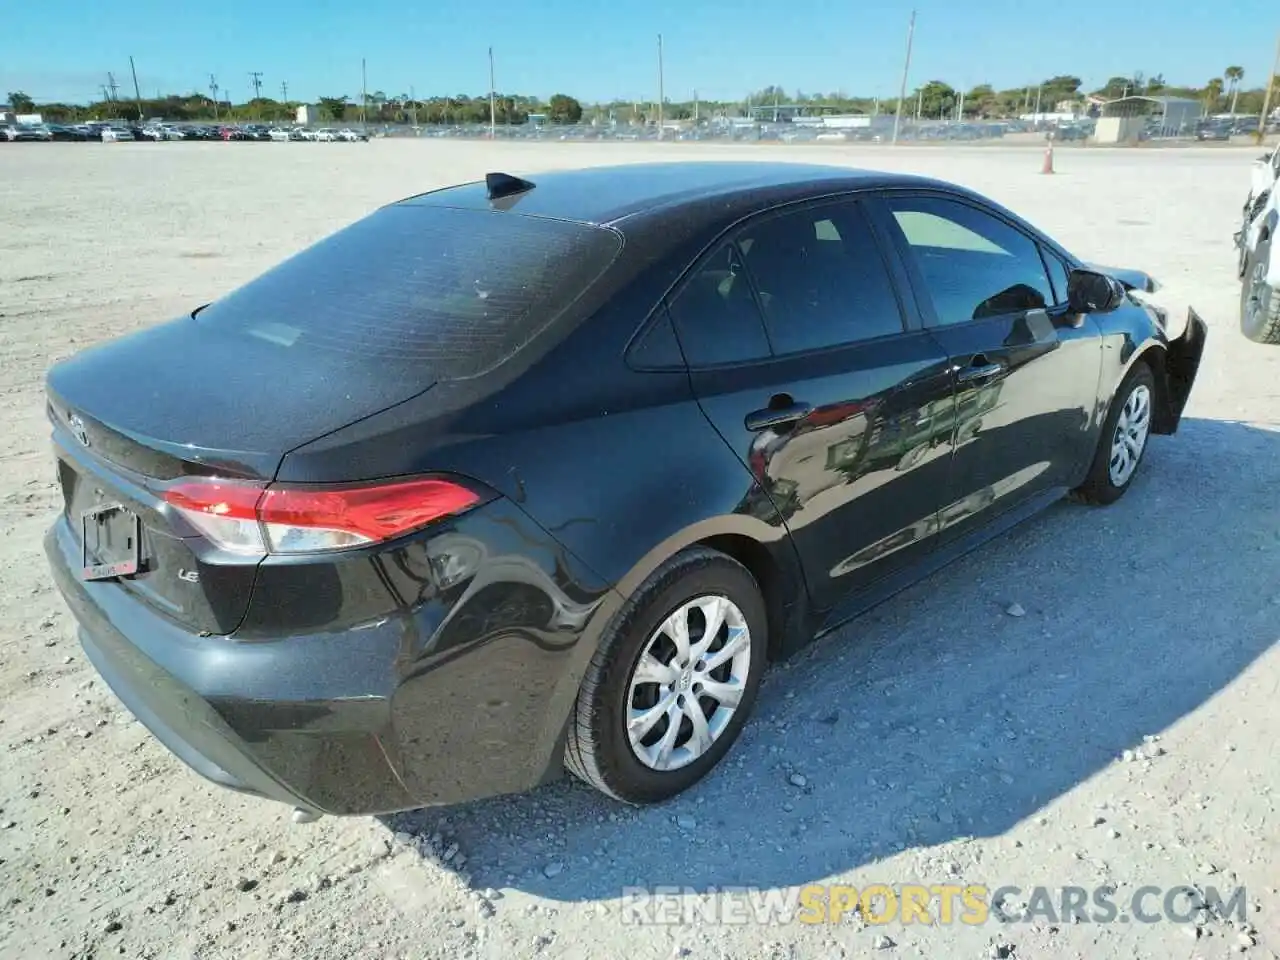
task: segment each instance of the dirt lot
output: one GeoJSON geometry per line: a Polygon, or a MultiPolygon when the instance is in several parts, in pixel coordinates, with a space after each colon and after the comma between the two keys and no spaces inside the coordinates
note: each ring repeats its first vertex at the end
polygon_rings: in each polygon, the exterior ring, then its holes
{"type": "Polygon", "coordinates": [[[369,144],[68,144],[0,146],[0,388],[7,439],[0,457],[0,955],[7,957],[370,957],[1018,957],[1276,957],[1280,947],[1280,752],[1280,587],[1280,350],[1247,344],[1234,328],[1238,293],[1231,240],[1253,150],[1058,151],[1058,175],[1042,177],[1036,149],[650,147],[373,142],[369,144]],[[1168,283],[1164,297],[1177,308],[1193,301],[1212,326],[1206,360],[1179,435],[1155,440],[1131,494],[1110,510],[1061,505],[908,591],[766,678],[755,719],[722,770],[663,808],[622,809],[570,780],[525,796],[402,817],[291,824],[286,809],[207,786],[154,742],[93,675],[47,574],[39,539],[58,509],[40,390],[46,366],[86,345],[190,310],[384,201],[500,168],[513,172],[649,159],[657,155],[803,158],[919,171],[966,183],[1021,211],[1091,260],[1145,267],[1168,283]],[[745,885],[790,890],[809,882],[1016,885],[1026,901],[1032,887],[1117,885],[1119,906],[1139,887],[1196,883],[1248,890],[1245,923],[1203,915],[1188,923],[1054,922],[923,925],[701,923],[636,925],[621,901],[626,885],[745,885]]]}

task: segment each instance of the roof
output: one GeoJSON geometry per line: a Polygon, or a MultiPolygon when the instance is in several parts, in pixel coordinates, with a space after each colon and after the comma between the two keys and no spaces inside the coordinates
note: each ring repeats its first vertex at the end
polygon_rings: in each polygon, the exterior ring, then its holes
{"type": "Polygon", "coordinates": [[[1198,105],[1200,101],[1190,98],[1163,96],[1132,95],[1105,101],[1106,105],[1128,102],[1142,101],[1160,104],[1189,104],[1198,105]]]}
{"type": "Polygon", "coordinates": [[[921,184],[927,181],[906,175],[826,165],[764,161],[687,161],[629,164],[528,174],[535,187],[524,193],[490,202],[483,180],[436,190],[399,201],[406,204],[511,210],[528,215],[601,224],[615,223],[629,216],[676,204],[775,190],[790,193],[810,187],[815,195],[845,189],[903,183],[921,184]]]}

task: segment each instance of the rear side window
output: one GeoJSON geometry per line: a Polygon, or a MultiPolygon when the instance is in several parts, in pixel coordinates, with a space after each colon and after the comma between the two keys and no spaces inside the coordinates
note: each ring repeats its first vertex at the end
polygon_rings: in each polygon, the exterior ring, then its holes
{"type": "Polygon", "coordinates": [[[769,339],[776,354],[785,354],[839,346],[904,332],[903,321],[890,276],[870,227],[859,208],[854,203],[840,203],[780,214],[746,229],[738,241],[761,299],[769,339]]]}
{"type": "Polygon", "coordinates": [[[615,232],[590,225],[487,211],[392,204],[317,243],[200,311],[195,321],[211,328],[276,344],[292,355],[320,352],[338,353],[357,361],[400,361],[424,367],[441,380],[479,374],[510,357],[550,324],[602,274],[622,247],[615,232]]]}
{"type": "Polygon", "coordinates": [[[770,350],[759,310],[736,248],[730,243],[713,253],[692,276],[670,305],[670,313],[687,363],[693,368],[769,358],[770,350]]]}

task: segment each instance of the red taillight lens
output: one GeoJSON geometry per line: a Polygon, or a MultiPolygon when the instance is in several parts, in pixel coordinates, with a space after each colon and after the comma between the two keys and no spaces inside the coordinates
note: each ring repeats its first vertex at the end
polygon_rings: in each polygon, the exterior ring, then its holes
{"type": "Polygon", "coordinates": [[[184,480],[168,488],[164,500],[181,512],[188,521],[223,550],[250,555],[309,553],[349,548],[393,539],[445,517],[460,513],[482,502],[481,494],[456,481],[434,478],[355,486],[310,487],[268,486],[246,482],[211,479],[184,480]]]}

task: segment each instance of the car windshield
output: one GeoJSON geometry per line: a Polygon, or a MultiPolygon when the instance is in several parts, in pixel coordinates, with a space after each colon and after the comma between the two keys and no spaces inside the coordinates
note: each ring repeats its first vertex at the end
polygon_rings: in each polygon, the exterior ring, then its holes
{"type": "Polygon", "coordinates": [[[475,375],[510,357],[551,322],[601,275],[622,246],[615,232],[591,225],[483,211],[393,204],[323,240],[198,312],[195,320],[208,327],[273,343],[290,350],[339,352],[356,360],[396,361],[429,366],[441,379],[475,375]]]}

